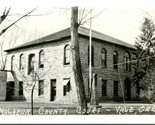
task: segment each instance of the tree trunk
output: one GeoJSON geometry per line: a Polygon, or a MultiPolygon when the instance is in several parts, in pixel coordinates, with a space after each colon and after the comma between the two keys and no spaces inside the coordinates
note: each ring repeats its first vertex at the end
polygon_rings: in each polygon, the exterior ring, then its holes
{"type": "Polygon", "coordinates": [[[71,45],[72,61],[72,66],[73,70],[74,78],[76,85],[77,92],[79,105],[80,105],[82,110],[80,111],[86,112],[87,108],[87,102],[85,92],[84,83],[82,74],[82,70],[80,58],[79,49],[78,32],[78,26],[79,28],[78,19],[78,7],[72,7],[71,16],[71,26],[70,31],[71,29],[71,45]]]}
{"type": "Polygon", "coordinates": [[[31,112],[33,116],[33,96],[35,85],[33,85],[31,92],[31,112]]]}

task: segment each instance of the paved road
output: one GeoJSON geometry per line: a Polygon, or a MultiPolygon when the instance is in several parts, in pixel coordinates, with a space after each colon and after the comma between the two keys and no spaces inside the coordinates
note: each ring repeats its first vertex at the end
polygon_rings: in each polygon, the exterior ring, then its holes
{"type": "MultiPolygon", "coordinates": [[[[118,103],[101,103],[100,102],[99,107],[89,106],[89,109],[86,111],[91,115],[101,115],[105,114],[110,115],[155,115],[155,104],[148,104],[130,103],[124,103],[126,104],[118,103]]],[[[46,103],[34,103],[34,110],[33,110],[35,115],[75,115],[80,115],[81,111],[81,108],[78,106],[74,104],[64,104],[46,103]]],[[[0,102],[0,115],[31,115],[31,103],[29,102],[0,102]]]]}

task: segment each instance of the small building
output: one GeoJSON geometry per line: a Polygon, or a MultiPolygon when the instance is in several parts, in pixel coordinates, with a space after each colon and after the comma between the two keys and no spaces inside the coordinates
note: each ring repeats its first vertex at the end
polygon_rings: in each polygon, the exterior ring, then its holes
{"type": "MultiPolygon", "coordinates": [[[[77,103],[77,98],[76,87],[73,78],[73,74],[70,61],[71,61],[70,51],[71,37],[70,28],[66,29],[46,36],[18,46],[5,51],[8,53],[7,60],[8,60],[7,69],[13,71],[13,74],[8,73],[8,79],[7,81],[8,85],[14,88],[9,98],[12,99],[23,99],[29,101],[30,99],[32,86],[35,85],[34,94],[34,101],[48,102],[67,103],[77,103]]],[[[97,74],[97,90],[99,100],[109,101],[113,101],[122,98],[126,100],[131,100],[135,98],[137,94],[136,90],[136,86],[132,86],[131,79],[133,75],[133,69],[130,62],[133,54],[136,48],[132,45],[117,39],[93,30],[92,33],[92,73],[97,74]]],[[[82,67],[82,73],[84,81],[85,86],[85,90],[87,98],[89,94],[89,35],[89,29],[83,27],[79,27],[78,34],[79,34],[80,56],[82,67]]]]}
{"type": "Polygon", "coordinates": [[[0,87],[1,85],[0,90],[0,101],[5,101],[6,99],[6,94],[7,84],[6,86],[7,80],[7,72],[3,70],[0,70],[0,87]]]}

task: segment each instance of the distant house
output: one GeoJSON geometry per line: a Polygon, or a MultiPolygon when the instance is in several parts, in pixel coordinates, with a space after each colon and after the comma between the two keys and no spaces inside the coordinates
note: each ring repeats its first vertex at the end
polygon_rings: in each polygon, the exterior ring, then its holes
{"type": "MultiPolygon", "coordinates": [[[[46,36],[24,44],[18,46],[5,51],[8,53],[8,60],[7,69],[15,71],[16,77],[16,82],[13,76],[8,73],[8,85],[12,87],[18,94],[14,95],[15,91],[11,93],[10,97],[17,97],[18,100],[23,98],[29,101],[30,99],[31,88],[27,87],[27,83],[31,83],[32,79],[33,73],[42,74],[42,76],[37,79],[35,88],[34,93],[34,101],[51,102],[56,102],[63,103],[67,102],[72,103],[77,103],[77,98],[76,87],[72,76],[73,74],[70,61],[71,61],[70,50],[71,39],[70,28],[66,29],[46,36]],[[26,76],[26,80],[22,78],[26,76]]],[[[131,60],[132,54],[135,50],[135,47],[132,45],[112,37],[106,35],[96,31],[92,31],[92,73],[97,73],[97,80],[98,96],[100,100],[112,100],[110,101],[124,97],[125,100],[131,100],[136,97],[136,86],[131,85],[131,78],[133,74],[133,70],[130,62],[131,60]]],[[[80,26],[78,31],[79,35],[80,51],[80,55],[82,66],[82,71],[85,87],[86,96],[88,97],[89,87],[89,29],[80,26]]]]}
{"type": "Polygon", "coordinates": [[[0,70],[0,101],[5,101],[6,99],[6,93],[7,85],[6,87],[7,79],[7,72],[3,70],[0,70]]]}

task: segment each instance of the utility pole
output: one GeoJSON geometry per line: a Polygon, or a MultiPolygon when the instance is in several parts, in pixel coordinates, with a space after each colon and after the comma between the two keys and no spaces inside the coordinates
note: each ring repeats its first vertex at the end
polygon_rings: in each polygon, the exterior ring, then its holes
{"type": "Polygon", "coordinates": [[[92,11],[91,9],[90,16],[90,24],[89,37],[89,97],[91,100],[91,95],[92,81],[92,18],[91,20],[92,16],[92,11]]]}
{"type": "Polygon", "coordinates": [[[70,26],[71,34],[71,51],[72,59],[71,63],[73,71],[73,76],[76,86],[77,93],[79,105],[80,105],[82,110],[81,111],[81,115],[83,111],[87,111],[87,102],[85,93],[85,89],[82,73],[82,69],[80,57],[79,43],[78,38],[78,26],[79,28],[78,19],[78,7],[72,7],[71,10],[71,28],[70,26]]]}

